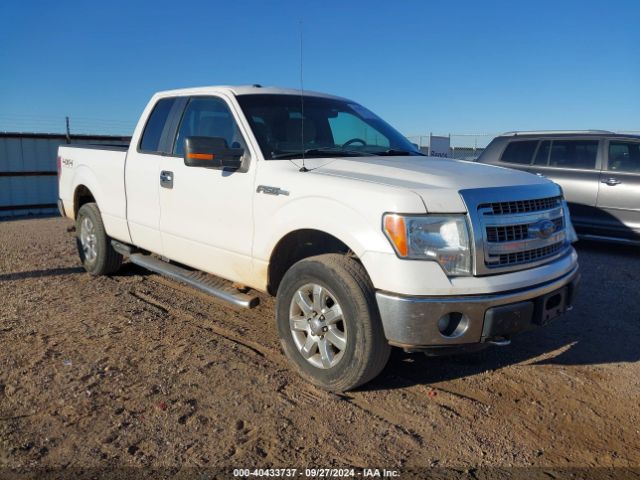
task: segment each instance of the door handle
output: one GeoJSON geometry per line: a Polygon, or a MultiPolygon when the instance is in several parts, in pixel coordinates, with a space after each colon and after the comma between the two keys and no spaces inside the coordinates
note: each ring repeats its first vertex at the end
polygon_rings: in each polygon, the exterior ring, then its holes
{"type": "Polygon", "coordinates": [[[173,172],[169,171],[161,171],[160,176],[160,183],[161,187],[171,189],[173,188],[173,179],[174,177],[173,172]]]}
{"type": "Polygon", "coordinates": [[[614,186],[622,183],[621,181],[615,178],[611,177],[611,178],[601,180],[601,183],[603,183],[610,186],[614,186]]]}

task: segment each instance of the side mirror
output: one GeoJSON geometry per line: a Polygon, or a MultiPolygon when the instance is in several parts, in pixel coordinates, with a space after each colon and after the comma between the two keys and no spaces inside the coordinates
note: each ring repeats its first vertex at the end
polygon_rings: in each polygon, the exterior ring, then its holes
{"type": "Polygon", "coordinates": [[[240,148],[229,148],[224,138],[216,137],[190,136],[185,139],[184,160],[185,165],[191,167],[199,167],[219,169],[237,169],[241,167],[241,158],[244,153],[244,149],[240,148]]]}

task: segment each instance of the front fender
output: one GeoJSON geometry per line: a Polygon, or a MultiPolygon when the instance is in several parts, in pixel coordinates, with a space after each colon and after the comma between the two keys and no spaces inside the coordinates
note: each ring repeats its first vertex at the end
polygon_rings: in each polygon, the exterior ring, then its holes
{"type": "Polygon", "coordinates": [[[368,250],[393,253],[392,247],[383,235],[381,228],[381,219],[368,217],[363,213],[332,198],[320,196],[307,196],[300,198],[292,199],[277,210],[269,217],[256,222],[256,232],[265,232],[265,235],[256,234],[254,246],[254,258],[263,261],[268,261],[272,252],[280,240],[290,233],[298,230],[307,229],[318,230],[333,236],[348,246],[357,256],[361,256],[368,250]]]}

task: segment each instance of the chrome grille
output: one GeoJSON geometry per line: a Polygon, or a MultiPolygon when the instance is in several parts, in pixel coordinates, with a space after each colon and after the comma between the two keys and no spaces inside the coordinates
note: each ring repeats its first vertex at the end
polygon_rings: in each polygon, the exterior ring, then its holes
{"type": "Polygon", "coordinates": [[[560,196],[510,201],[480,203],[478,207],[478,212],[484,235],[484,259],[485,267],[492,269],[517,266],[542,261],[557,254],[567,245],[562,200],[560,196]]]}
{"type": "MultiPolygon", "coordinates": [[[[518,225],[498,226],[490,226],[486,227],[486,240],[493,243],[523,240],[529,238],[529,224],[516,224],[518,225]]],[[[550,220],[556,225],[556,230],[562,229],[564,224],[563,217],[550,220]]]]}
{"type": "Polygon", "coordinates": [[[483,204],[478,207],[482,209],[489,208],[494,215],[516,214],[547,210],[560,207],[562,198],[559,196],[546,198],[526,200],[495,202],[483,204]]]}
{"type": "Polygon", "coordinates": [[[543,259],[556,253],[563,249],[566,245],[564,241],[562,241],[550,245],[530,250],[499,255],[499,259],[496,265],[500,266],[521,264],[528,263],[538,260],[543,259]]]}
{"type": "Polygon", "coordinates": [[[473,233],[474,257],[474,275],[478,276],[500,274],[535,267],[549,262],[566,254],[570,248],[568,237],[568,226],[565,215],[566,207],[558,186],[550,183],[516,186],[469,189],[461,190],[460,194],[466,206],[473,233]]]}

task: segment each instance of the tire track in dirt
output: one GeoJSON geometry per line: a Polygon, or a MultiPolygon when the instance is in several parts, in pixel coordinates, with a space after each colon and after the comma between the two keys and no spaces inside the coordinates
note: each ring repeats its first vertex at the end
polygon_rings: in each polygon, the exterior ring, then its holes
{"type": "Polygon", "coordinates": [[[153,289],[146,289],[143,292],[140,287],[134,287],[133,291],[129,293],[134,297],[156,308],[165,313],[169,313],[174,321],[187,321],[193,326],[197,328],[216,335],[234,344],[242,347],[261,357],[268,358],[275,363],[282,363],[274,357],[276,351],[265,345],[240,337],[234,330],[223,327],[220,323],[214,322],[209,322],[203,323],[202,319],[194,315],[189,311],[169,304],[153,289]]]}
{"type": "MultiPolygon", "coordinates": [[[[189,310],[178,308],[181,301],[177,301],[175,305],[171,305],[161,298],[163,293],[160,289],[150,289],[148,284],[135,289],[132,295],[157,307],[163,311],[171,314],[174,319],[188,320],[191,325],[217,335],[234,344],[240,345],[251,350],[271,363],[289,370],[291,367],[279,350],[274,349],[263,343],[259,343],[239,337],[234,327],[248,327],[249,321],[234,322],[232,329],[224,326],[229,317],[225,317],[224,321],[210,322],[203,326],[200,316],[192,314],[189,310]],[[140,288],[146,289],[143,293],[140,288]]],[[[278,392],[287,402],[312,408],[321,403],[332,401],[344,402],[348,405],[395,428],[400,432],[415,441],[419,435],[404,425],[402,420],[411,419],[397,416],[389,416],[374,407],[370,407],[367,402],[353,396],[333,394],[314,387],[301,379],[294,382],[289,381],[285,387],[278,392]]],[[[189,295],[193,292],[189,288],[168,280],[162,279],[158,284],[189,295]]],[[[152,279],[156,284],[157,278],[152,279]]],[[[232,316],[233,321],[238,317],[232,316]]],[[[247,310],[240,311],[247,314],[247,310]]]]}
{"type": "MultiPolygon", "coordinates": [[[[397,445],[409,444],[405,448],[422,448],[424,444],[424,434],[432,432],[420,432],[420,420],[415,411],[392,415],[368,401],[358,391],[350,395],[336,395],[316,388],[297,376],[280,350],[274,332],[271,345],[276,344],[276,349],[267,342],[246,339],[246,333],[255,330],[255,322],[264,322],[266,314],[271,318],[274,313],[269,301],[264,302],[256,309],[250,311],[246,310],[229,309],[224,316],[216,309],[216,322],[208,320],[209,310],[220,305],[208,296],[199,292],[195,296],[204,302],[195,301],[193,288],[153,275],[144,277],[141,282],[133,284],[131,295],[152,305],[171,316],[174,321],[185,321],[197,328],[216,335],[228,342],[248,349],[272,365],[268,369],[277,368],[285,380],[284,386],[276,390],[281,402],[287,405],[312,411],[330,403],[347,414],[366,422],[384,425],[392,431],[397,445]],[[176,295],[175,292],[185,294],[186,298],[176,295]]],[[[333,457],[338,464],[349,465],[357,465],[359,461],[357,457],[346,455],[337,448],[333,457]]],[[[269,456],[277,461],[277,454],[265,444],[262,449],[269,452],[269,456]]],[[[269,328],[271,324],[262,327],[269,328]]]]}
{"type": "MultiPolygon", "coordinates": [[[[260,306],[252,310],[229,308],[226,315],[220,315],[220,311],[216,309],[216,322],[208,320],[207,315],[212,308],[216,308],[220,303],[211,297],[192,288],[157,275],[153,274],[143,278],[141,282],[134,284],[134,295],[171,314],[174,319],[187,319],[191,325],[217,335],[233,343],[241,345],[264,357],[270,362],[287,370],[292,368],[279,350],[279,344],[276,349],[263,342],[247,340],[246,333],[255,329],[255,322],[264,322],[265,315],[271,317],[275,314],[273,308],[269,308],[272,301],[263,299],[260,306]],[[176,295],[169,297],[169,291],[183,293],[186,298],[176,295]],[[195,298],[202,299],[204,302],[196,302],[195,298]]],[[[393,403],[392,409],[377,406],[378,394],[371,400],[358,391],[342,397],[346,403],[366,416],[375,418],[393,428],[401,435],[405,436],[419,448],[423,445],[423,436],[432,432],[424,430],[420,413],[426,411],[444,418],[475,418],[481,411],[467,412],[468,408],[461,408],[454,399],[447,402],[442,394],[437,401],[428,395],[436,390],[415,384],[415,379],[404,378],[393,373],[391,378],[415,385],[412,389],[413,404],[417,407],[406,410],[397,399],[396,392],[391,392],[385,403],[393,403]],[[419,395],[414,390],[420,390],[425,394],[419,395]],[[422,397],[430,398],[427,403],[422,397]]],[[[307,408],[315,408],[320,403],[326,402],[329,394],[311,386],[296,376],[295,393],[292,393],[291,381],[287,382],[287,386],[278,392],[285,402],[298,405],[302,404],[307,408]]],[[[472,403],[475,407],[485,405],[470,397],[441,390],[451,396],[472,403]]]]}

